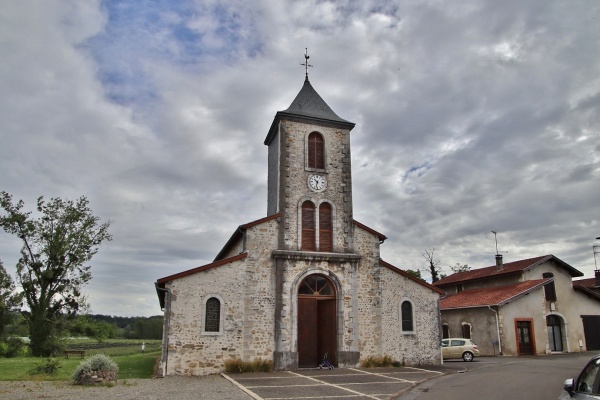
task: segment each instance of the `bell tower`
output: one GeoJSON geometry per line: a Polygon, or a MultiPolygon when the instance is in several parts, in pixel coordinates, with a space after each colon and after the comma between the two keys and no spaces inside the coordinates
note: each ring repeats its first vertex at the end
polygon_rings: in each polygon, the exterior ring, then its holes
{"type": "Polygon", "coordinates": [[[315,90],[308,79],[308,55],[304,54],[306,73],[303,86],[287,110],[277,112],[264,142],[268,147],[268,216],[281,212],[281,219],[278,250],[341,253],[352,253],[352,224],[353,220],[350,139],[349,135],[355,124],[339,117],[327,104],[315,90]]]}

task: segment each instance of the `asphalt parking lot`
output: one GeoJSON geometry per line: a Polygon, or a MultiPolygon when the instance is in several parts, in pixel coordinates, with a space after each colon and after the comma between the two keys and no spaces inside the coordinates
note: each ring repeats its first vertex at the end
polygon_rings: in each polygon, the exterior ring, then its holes
{"type": "Polygon", "coordinates": [[[386,399],[397,396],[419,384],[433,378],[449,373],[458,372],[463,366],[449,366],[383,368],[350,368],[327,370],[312,369],[269,373],[245,374],[224,374],[225,377],[233,382],[254,398],[263,400],[334,398],[344,400],[363,399],[386,399]]]}

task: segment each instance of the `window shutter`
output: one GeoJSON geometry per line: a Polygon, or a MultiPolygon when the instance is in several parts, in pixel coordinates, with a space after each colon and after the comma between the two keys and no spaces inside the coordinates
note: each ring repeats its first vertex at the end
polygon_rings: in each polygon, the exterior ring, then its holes
{"type": "Polygon", "coordinates": [[[315,251],[315,222],[314,217],[315,211],[315,207],[313,203],[309,201],[305,201],[302,205],[302,231],[301,246],[301,250],[311,251],[315,251]]]}
{"type": "MultiPolygon", "coordinates": [[[[544,286],[545,296],[546,301],[556,301],[557,299],[554,281],[549,283],[544,286]]],[[[542,274],[544,279],[551,278],[554,276],[553,273],[547,272],[542,274]]]]}
{"type": "Polygon", "coordinates": [[[328,203],[322,203],[319,208],[319,251],[328,252],[333,252],[333,231],[332,210],[332,206],[328,203]]]}
{"type": "Polygon", "coordinates": [[[316,132],[312,132],[309,136],[308,141],[308,167],[318,169],[325,169],[325,157],[324,140],[321,134],[316,132]]]}

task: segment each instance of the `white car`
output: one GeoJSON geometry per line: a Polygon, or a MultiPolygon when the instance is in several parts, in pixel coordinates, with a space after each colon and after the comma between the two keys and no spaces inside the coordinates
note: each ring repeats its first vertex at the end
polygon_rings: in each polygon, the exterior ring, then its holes
{"type": "Polygon", "coordinates": [[[572,399],[579,400],[600,400],[600,354],[591,359],[582,371],[577,378],[567,379],[564,384],[564,388],[558,400],[568,400],[572,399]]]}

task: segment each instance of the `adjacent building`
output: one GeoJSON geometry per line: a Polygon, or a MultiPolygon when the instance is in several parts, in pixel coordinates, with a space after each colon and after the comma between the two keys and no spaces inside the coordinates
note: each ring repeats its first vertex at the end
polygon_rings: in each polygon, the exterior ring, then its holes
{"type": "Polygon", "coordinates": [[[553,255],[547,255],[503,264],[502,255],[496,255],[496,265],[454,274],[437,281],[434,285],[447,293],[441,301],[442,337],[471,337],[479,346],[482,355],[539,355],[557,352],[575,352],[600,349],[600,295],[597,279],[572,282],[573,278],[584,276],[581,272],[553,255]]]}

